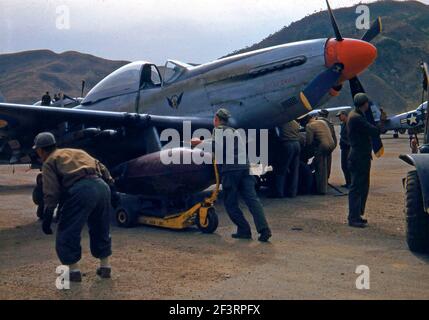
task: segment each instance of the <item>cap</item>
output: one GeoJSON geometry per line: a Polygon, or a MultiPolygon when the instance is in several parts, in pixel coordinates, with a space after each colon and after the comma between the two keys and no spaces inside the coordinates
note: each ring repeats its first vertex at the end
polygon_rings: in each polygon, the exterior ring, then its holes
{"type": "Polygon", "coordinates": [[[336,117],[338,117],[342,115],[348,115],[348,113],[344,110],[340,111],[336,114],[336,117]]]}
{"type": "Polygon", "coordinates": [[[56,145],[56,140],[53,134],[49,132],[44,132],[40,133],[35,137],[33,149],[42,148],[43,148],[56,145]]]}
{"type": "Polygon", "coordinates": [[[221,108],[216,112],[216,116],[220,119],[224,121],[228,121],[228,120],[231,116],[230,112],[226,109],[225,108],[221,108]]]}
{"type": "Polygon", "coordinates": [[[368,96],[364,93],[359,93],[354,96],[354,103],[356,107],[359,107],[363,105],[367,102],[369,102],[369,100],[368,96]]]}
{"type": "Polygon", "coordinates": [[[318,113],[320,116],[327,117],[329,116],[329,111],[325,109],[321,109],[318,113]]]}

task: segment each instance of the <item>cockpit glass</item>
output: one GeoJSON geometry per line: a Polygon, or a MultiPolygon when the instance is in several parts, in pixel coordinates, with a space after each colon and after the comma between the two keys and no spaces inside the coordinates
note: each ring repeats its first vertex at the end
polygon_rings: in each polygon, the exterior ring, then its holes
{"type": "Polygon", "coordinates": [[[83,103],[88,102],[94,102],[99,100],[126,93],[136,91],[139,89],[139,84],[143,62],[135,62],[124,66],[114,72],[105,78],[92,89],[84,99],[83,103]]]}
{"type": "Polygon", "coordinates": [[[170,61],[168,61],[165,66],[164,71],[164,82],[168,84],[174,81],[183,73],[185,69],[182,67],[170,61]]]}
{"type": "Polygon", "coordinates": [[[155,66],[151,66],[151,77],[152,83],[156,86],[161,85],[161,79],[158,71],[156,67],[155,66]]]}

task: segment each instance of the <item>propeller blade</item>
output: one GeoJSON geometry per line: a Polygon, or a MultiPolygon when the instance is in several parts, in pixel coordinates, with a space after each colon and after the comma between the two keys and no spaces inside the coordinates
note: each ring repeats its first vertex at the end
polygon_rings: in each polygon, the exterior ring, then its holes
{"type": "Polygon", "coordinates": [[[423,76],[423,89],[424,91],[428,91],[429,83],[429,67],[427,63],[423,62],[422,61],[421,68],[422,66],[423,76]]]}
{"type": "Polygon", "coordinates": [[[326,0],[326,4],[327,4],[328,11],[335,34],[335,37],[337,41],[342,41],[343,39],[341,34],[337,23],[332,10],[328,1],[329,0],[326,0]]]}
{"type": "MultiPolygon", "coordinates": [[[[355,77],[351,79],[350,78],[349,82],[352,95],[352,99],[358,93],[365,93],[363,86],[358,77],[355,77]]],[[[373,151],[375,155],[377,158],[381,157],[384,153],[384,147],[380,136],[377,136],[372,138],[372,143],[373,151]]],[[[369,102],[369,107],[365,114],[365,116],[369,123],[373,124],[371,125],[376,125],[376,121],[375,121],[373,112],[373,108],[377,108],[376,107],[372,101],[369,102]]]]}
{"type": "Polygon", "coordinates": [[[349,80],[350,89],[352,94],[352,99],[358,93],[365,93],[363,86],[357,76],[349,80]]]}
{"type": "Polygon", "coordinates": [[[335,64],[330,68],[324,71],[314,78],[300,94],[301,101],[308,110],[312,110],[330,90],[334,86],[335,86],[340,76],[343,69],[343,64],[335,64]]]}
{"type": "Polygon", "coordinates": [[[382,32],[382,24],[381,17],[378,17],[375,22],[371,25],[370,29],[365,33],[361,39],[362,40],[367,42],[371,42],[376,36],[382,32]]]}

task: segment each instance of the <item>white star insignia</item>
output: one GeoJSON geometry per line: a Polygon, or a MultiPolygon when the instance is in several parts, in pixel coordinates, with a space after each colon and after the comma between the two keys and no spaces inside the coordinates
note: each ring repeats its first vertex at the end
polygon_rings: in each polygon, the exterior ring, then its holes
{"type": "Polygon", "coordinates": [[[409,123],[410,125],[417,124],[417,118],[413,113],[409,118],[409,123]]]}

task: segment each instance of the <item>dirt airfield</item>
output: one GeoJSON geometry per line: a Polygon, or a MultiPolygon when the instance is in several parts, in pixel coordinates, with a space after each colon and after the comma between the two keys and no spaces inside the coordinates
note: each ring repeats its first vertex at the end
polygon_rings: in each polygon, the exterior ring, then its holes
{"type": "MultiPolygon", "coordinates": [[[[229,236],[235,230],[223,208],[221,201],[216,205],[221,225],[214,235],[205,235],[195,230],[177,232],[143,226],[131,229],[112,228],[113,247],[114,253],[112,257],[113,279],[99,280],[94,273],[98,262],[89,255],[87,230],[83,234],[83,259],[80,266],[84,274],[83,283],[72,285],[71,290],[57,290],[55,286],[57,261],[54,246],[54,237],[43,235],[31,198],[36,171],[28,171],[26,166],[11,167],[6,165],[0,168],[0,299],[429,299],[429,257],[416,255],[409,251],[405,242],[402,179],[410,167],[398,159],[398,154],[408,152],[408,137],[402,136],[399,140],[385,135],[385,156],[380,160],[373,161],[371,191],[367,208],[369,227],[365,229],[354,229],[346,226],[347,198],[330,189],[328,196],[302,196],[295,199],[274,200],[261,197],[274,235],[271,243],[263,244],[256,241],[256,231],[252,242],[235,240],[229,236]],[[358,276],[355,271],[360,264],[370,268],[370,290],[358,290],[355,283],[358,276]]],[[[339,150],[335,150],[331,182],[335,187],[344,184],[339,162],[339,150]]]]}

